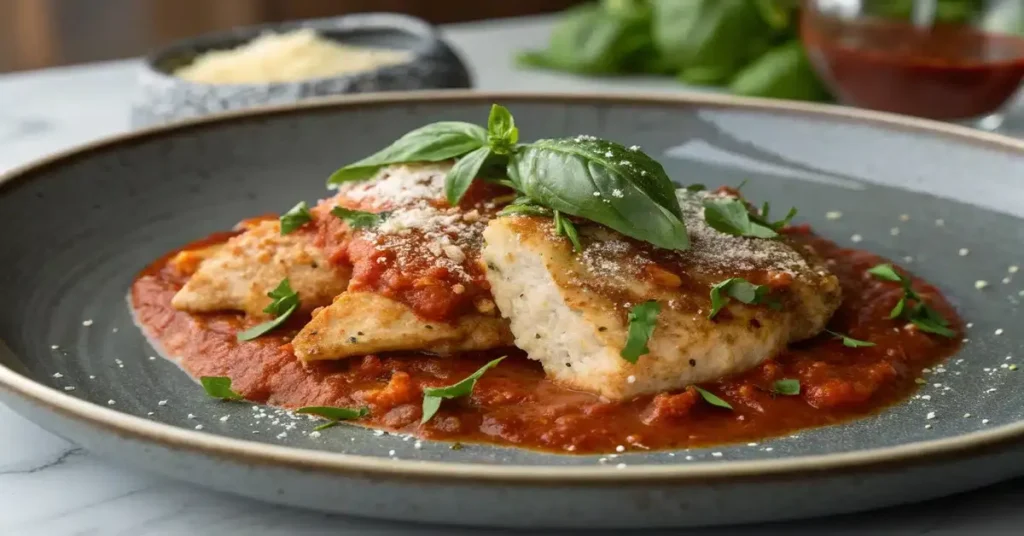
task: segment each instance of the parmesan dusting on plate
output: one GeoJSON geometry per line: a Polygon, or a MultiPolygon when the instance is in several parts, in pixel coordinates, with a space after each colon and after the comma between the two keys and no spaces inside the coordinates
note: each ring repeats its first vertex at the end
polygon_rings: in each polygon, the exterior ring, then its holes
{"type": "Polygon", "coordinates": [[[344,45],[321,36],[311,28],[285,33],[267,33],[235,49],[208,52],[199,56],[190,64],[176,71],[175,75],[194,82],[217,84],[285,82],[328,77],[347,73],[371,70],[383,66],[402,63],[410,60],[411,54],[406,51],[367,48],[344,45]]]}

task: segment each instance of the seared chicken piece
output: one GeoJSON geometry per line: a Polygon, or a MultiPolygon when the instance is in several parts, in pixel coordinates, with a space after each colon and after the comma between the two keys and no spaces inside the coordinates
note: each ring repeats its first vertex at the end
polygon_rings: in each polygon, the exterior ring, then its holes
{"type": "Polygon", "coordinates": [[[492,220],[484,233],[486,244],[482,254],[495,300],[502,315],[510,319],[516,345],[541,362],[549,378],[568,387],[593,392],[614,400],[679,388],[744,371],[781,351],[788,343],[813,336],[822,330],[841,301],[839,282],[808,249],[787,239],[773,240],[738,237],[715,231],[704,222],[702,202],[711,193],[678,191],[692,247],[684,252],[663,251],[624,237],[601,226],[580,224],[583,252],[574,254],[568,240],[555,234],[551,219],[531,216],[507,216],[492,220]],[[710,290],[716,283],[739,276],[754,284],[768,284],[781,309],[732,302],[710,320],[710,290]],[[619,355],[626,343],[630,308],[648,300],[657,300],[661,307],[647,352],[634,365],[619,355]]]}
{"type": "Polygon", "coordinates": [[[411,307],[378,294],[366,292],[346,292],[338,297],[334,304],[318,312],[313,319],[292,341],[296,356],[303,361],[311,361],[398,350],[415,350],[444,355],[458,352],[480,350],[510,345],[512,337],[506,320],[497,315],[469,314],[459,316],[454,323],[426,321],[416,315],[411,307]]]}
{"type": "Polygon", "coordinates": [[[328,261],[323,249],[314,245],[315,234],[304,229],[281,237],[279,221],[274,220],[257,223],[244,232],[232,238],[201,261],[195,273],[173,299],[171,304],[177,309],[192,312],[208,312],[230,310],[244,311],[246,314],[259,317],[266,316],[263,310],[272,300],[266,295],[287,277],[293,289],[299,294],[302,308],[307,311],[330,303],[333,298],[345,290],[351,273],[350,267],[334,265],[328,261]]]}
{"type": "Polygon", "coordinates": [[[495,310],[479,258],[483,229],[499,207],[491,198],[505,191],[477,180],[458,207],[450,207],[445,200],[444,179],[451,164],[397,165],[385,169],[372,181],[344,185],[338,195],[322,202],[312,210],[319,223],[321,240],[331,259],[343,259],[353,267],[353,275],[346,292],[318,312],[291,342],[297,357],[305,361],[348,358],[374,352],[408,350],[442,354],[507,346],[513,342],[507,323],[495,310]],[[385,214],[377,224],[354,229],[329,213],[335,207],[385,214]]]}

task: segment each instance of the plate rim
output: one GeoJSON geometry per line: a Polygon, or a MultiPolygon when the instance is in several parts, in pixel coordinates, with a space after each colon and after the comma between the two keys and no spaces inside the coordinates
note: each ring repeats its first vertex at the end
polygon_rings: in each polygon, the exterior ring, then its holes
{"type": "MultiPolygon", "coordinates": [[[[228,461],[335,473],[352,476],[413,480],[541,485],[708,484],[739,480],[774,480],[828,473],[884,470],[981,456],[1024,441],[1024,420],[951,437],[848,452],[755,460],[734,460],[652,465],[631,465],[614,471],[605,466],[497,465],[474,463],[394,459],[267,444],[185,429],[113,410],[60,392],[0,364],[0,389],[35,406],[119,436],[228,461]]],[[[155,138],[167,132],[180,132],[228,123],[313,111],[406,104],[513,102],[556,102],[674,106],[699,106],[758,111],[773,111],[860,122],[890,128],[935,134],[1024,155],[1024,140],[945,123],[887,113],[831,105],[682,91],[678,94],[605,92],[589,93],[443,90],[400,93],[372,93],[315,99],[303,102],[222,113],[105,137],[65,149],[0,174],[0,194],[54,166],[68,163],[94,152],[155,138]]],[[[0,338],[1,350],[13,355],[0,338]]]]}

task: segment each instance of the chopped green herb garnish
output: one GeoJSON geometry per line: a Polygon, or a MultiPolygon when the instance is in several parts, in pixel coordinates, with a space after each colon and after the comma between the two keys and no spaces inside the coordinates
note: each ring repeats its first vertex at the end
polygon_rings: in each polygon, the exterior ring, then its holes
{"type": "Polygon", "coordinates": [[[280,216],[280,231],[281,235],[287,235],[313,220],[311,214],[305,201],[301,201],[288,211],[280,216]]]}
{"type": "Polygon", "coordinates": [[[709,319],[714,319],[717,314],[733,299],[745,304],[765,304],[774,309],[780,308],[781,304],[769,295],[769,288],[765,285],[754,285],[742,278],[730,278],[711,287],[710,296],[712,308],[708,316],[709,319]]]}
{"type": "Polygon", "coordinates": [[[224,400],[243,400],[244,397],[231,389],[232,380],[228,377],[220,376],[201,376],[200,382],[208,396],[224,400]]]}
{"type": "Polygon", "coordinates": [[[578,233],[573,223],[564,216],[558,211],[554,211],[554,215],[555,231],[557,235],[566,236],[572,244],[574,252],[579,252],[583,249],[579,239],[578,233]]]}
{"type": "Polygon", "coordinates": [[[873,267],[868,270],[868,273],[880,279],[895,282],[903,282],[903,278],[895,270],[891,264],[881,264],[873,267]]]}
{"type": "Polygon", "coordinates": [[[950,338],[954,337],[957,334],[952,329],[948,328],[949,322],[942,317],[940,313],[926,304],[919,301],[911,310],[908,319],[912,324],[922,331],[950,338]]]}
{"type": "Polygon", "coordinates": [[[385,221],[389,214],[388,212],[374,213],[344,208],[344,207],[337,206],[332,209],[330,213],[336,217],[346,222],[350,227],[354,229],[375,227],[385,221]]]}
{"type": "Polygon", "coordinates": [[[775,238],[779,235],[775,230],[752,219],[745,202],[740,199],[720,197],[704,199],[704,217],[709,226],[716,230],[730,235],[759,238],[775,238]]]}
{"type": "Polygon", "coordinates": [[[498,365],[505,357],[503,356],[488,363],[469,376],[455,384],[446,387],[428,388],[423,389],[424,394],[421,423],[426,423],[435,415],[439,408],[443,399],[450,399],[468,396],[472,391],[480,377],[490,369],[498,365]]]}
{"type": "Polygon", "coordinates": [[[336,425],[339,421],[359,419],[369,414],[369,409],[365,407],[361,407],[356,409],[342,407],[320,406],[306,406],[295,410],[295,413],[315,415],[329,420],[330,422],[317,426],[314,430],[318,431],[329,428],[336,425]]]}
{"type": "Polygon", "coordinates": [[[503,208],[498,215],[501,216],[516,214],[544,217],[552,217],[552,211],[544,207],[526,202],[521,202],[517,199],[514,203],[503,208]]]}
{"type": "Polygon", "coordinates": [[[731,410],[733,409],[729,403],[716,395],[698,386],[693,386],[705,401],[712,405],[731,410]]]}
{"type": "Polygon", "coordinates": [[[871,347],[875,346],[875,343],[868,341],[858,340],[840,333],[828,330],[824,330],[828,333],[832,335],[836,338],[841,339],[844,346],[853,348],[860,347],[871,347]]]}
{"type": "Polygon", "coordinates": [[[758,224],[769,228],[777,232],[782,230],[785,226],[789,224],[798,212],[795,207],[791,208],[785,217],[781,220],[771,222],[769,214],[770,210],[770,206],[768,202],[764,202],[759,213],[750,215],[751,220],[758,224]]]}
{"type": "Polygon", "coordinates": [[[272,320],[254,326],[238,333],[236,338],[240,341],[247,341],[257,338],[281,325],[300,305],[299,296],[290,286],[289,280],[285,277],[276,288],[266,295],[274,300],[262,311],[275,316],[272,320]]]}
{"type": "Polygon", "coordinates": [[[620,351],[620,356],[627,361],[635,364],[641,356],[650,353],[647,344],[652,336],[656,325],[656,319],[662,308],[657,301],[650,300],[643,303],[633,306],[628,315],[628,331],[625,347],[620,351]]]}
{"type": "Polygon", "coordinates": [[[950,338],[955,336],[956,332],[949,328],[949,322],[936,310],[923,301],[920,295],[912,289],[912,279],[898,273],[891,264],[879,264],[866,271],[877,278],[882,280],[900,283],[904,290],[904,294],[890,312],[889,319],[901,318],[909,322],[922,331],[950,338]]]}
{"type": "Polygon", "coordinates": [[[706,186],[704,184],[696,183],[690,185],[686,187],[686,190],[690,192],[698,192],[706,190],[706,186]]]}
{"type": "Polygon", "coordinates": [[[802,390],[798,379],[781,379],[774,382],[771,393],[776,394],[790,396],[799,395],[802,390]]]}

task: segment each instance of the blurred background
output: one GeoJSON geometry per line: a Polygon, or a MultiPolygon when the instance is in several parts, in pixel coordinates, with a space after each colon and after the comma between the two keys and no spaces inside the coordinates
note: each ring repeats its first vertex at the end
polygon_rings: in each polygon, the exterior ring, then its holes
{"type": "Polygon", "coordinates": [[[435,23],[447,23],[553,12],[583,2],[578,0],[208,0],[0,0],[0,73],[137,56],[155,48],[184,37],[241,25],[372,11],[391,11],[411,14],[435,23]]]}

